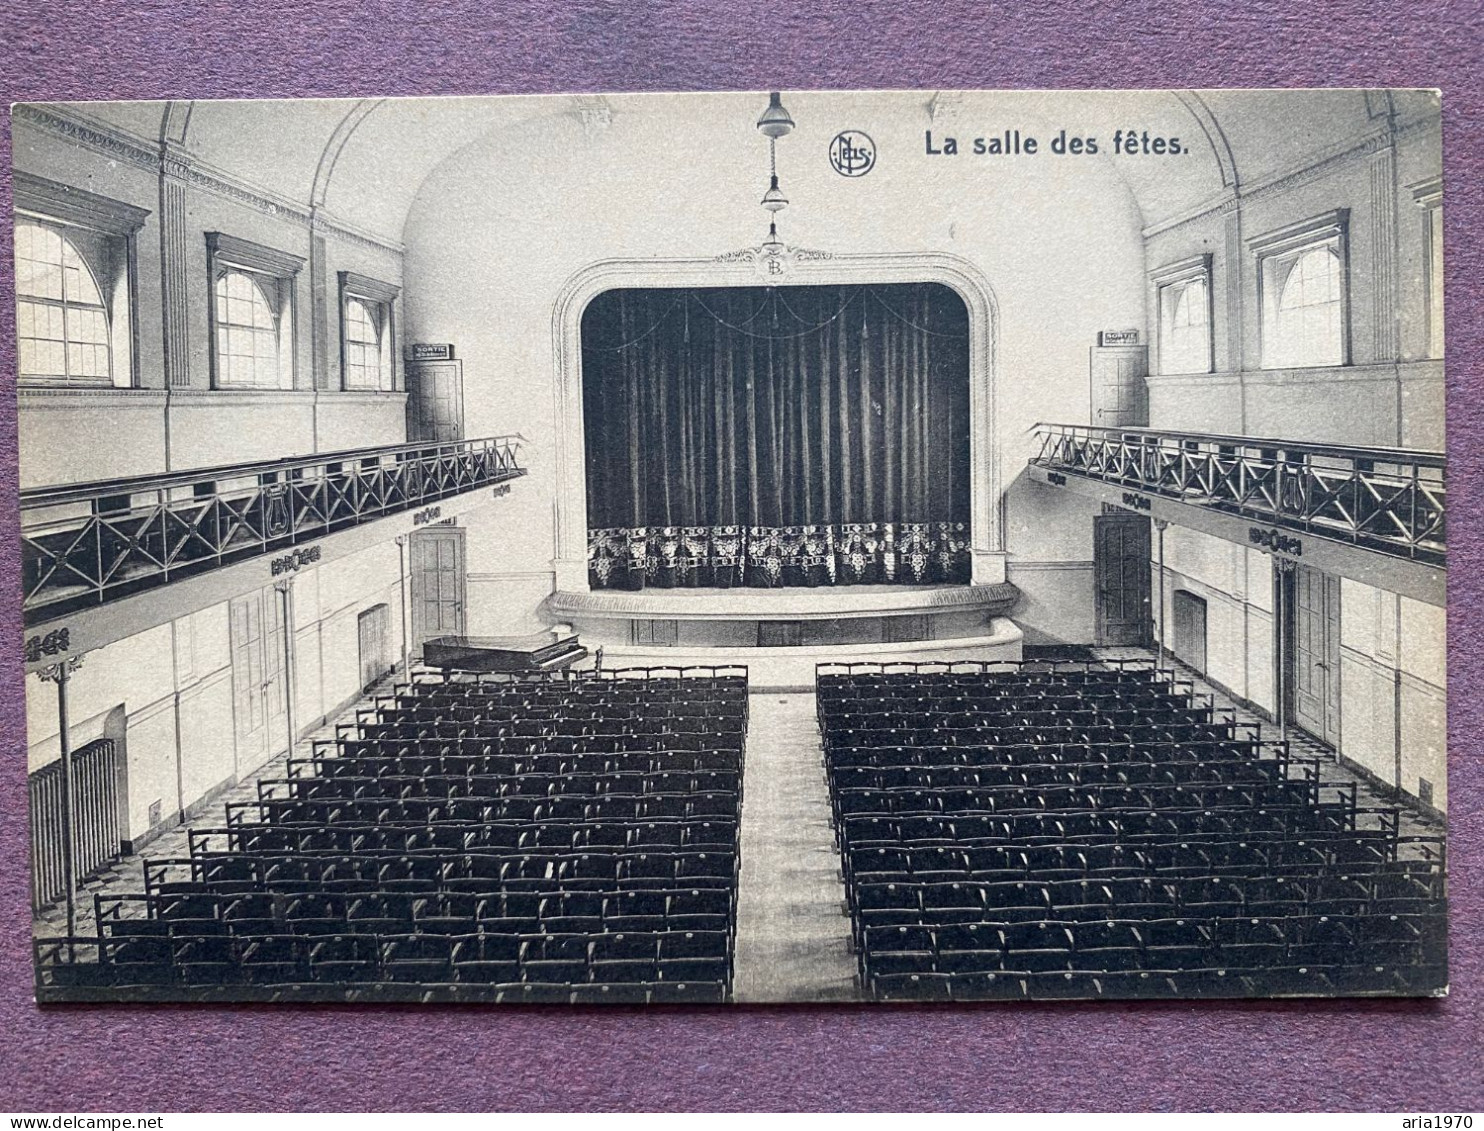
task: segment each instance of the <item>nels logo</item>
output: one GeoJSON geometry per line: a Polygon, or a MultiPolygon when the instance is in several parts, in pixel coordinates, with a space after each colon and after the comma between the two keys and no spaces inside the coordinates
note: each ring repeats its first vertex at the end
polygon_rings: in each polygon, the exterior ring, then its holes
{"type": "Polygon", "coordinates": [[[829,155],[831,164],[837,173],[849,177],[860,177],[871,171],[876,164],[876,146],[868,134],[858,130],[846,130],[836,135],[830,144],[829,155]]]}

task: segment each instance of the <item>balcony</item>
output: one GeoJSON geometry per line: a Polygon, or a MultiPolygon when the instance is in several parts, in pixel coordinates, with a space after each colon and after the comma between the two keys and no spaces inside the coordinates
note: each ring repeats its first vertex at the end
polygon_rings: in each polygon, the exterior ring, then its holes
{"type": "Polygon", "coordinates": [[[1262,438],[1188,434],[1136,428],[1112,429],[1078,425],[1040,424],[1041,449],[1029,463],[1043,472],[1042,479],[1057,484],[1072,476],[1116,486],[1136,495],[1153,496],[1425,566],[1441,569],[1446,563],[1445,510],[1445,457],[1442,453],[1295,442],[1262,438]]]}
{"type": "Polygon", "coordinates": [[[365,448],[259,463],[234,465],[23,491],[20,496],[24,619],[29,626],[264,555],[283,552],[386,517],[428,506],[525,475],[517,460],[522,436],[504,436],[484,439],[365,448]]]}

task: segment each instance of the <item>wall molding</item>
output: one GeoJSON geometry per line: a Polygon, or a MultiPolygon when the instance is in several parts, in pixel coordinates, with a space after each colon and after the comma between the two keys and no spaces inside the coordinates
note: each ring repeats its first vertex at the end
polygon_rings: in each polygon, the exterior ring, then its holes
{"type": "Polygon", "coordinates": [[[137,408],[164,406],[168,395],[164,389],[108,386],[75,386],[27,384],[17,386],[17,395],[20,406],[28,410],[54,408],[76,411],[81,406],[70,403],[50,403],[75,401],[79,398],[96,402],[95,407],[107,407],[111,406],[137,408]]]}
{"type": "Polygon", "coordinates": [[[179,693],[182,702],[201,695],[214,689],[224,683],[230,683],[231,671],[230,667],[218,669],[203,676],[185,682],[181,687],[179,693]]]}
{"type": "Polygon", "coordinates": [[[1440,705],[1445,704],[1447,697],[1446,688],[1433,683],[1403,669],[1398,669],[1402,686],[1427,696],[1438,701],[1440,705]]]}
{"type": "Polygon", "coordinates": [[[1227,370],[1202,374],[1149,374],[1145,381],[1151,386],[1178,387],[1239,388],[1245,384],[1297,386],[1329,382],[1381,383],[1399,380],[1425,380],[1442,381],[1445,375],[1442,359],[1413,359],[1348,366],[1277,369],[1227,370]]]}
{"type": "Polygon", "coordinates": [[[348,221],[335,216],[322,207],[315,207],[313,226],[339,241],[358,245],[379,253],[392,255],[399,258],[406,252],[403,243],[379,236],[348,221]]]}
{"type": "Polygon", "coordinates": [[[144,724],[168,712],[173,712],[178,691],[173,686],[170,691],[158,699],[132,710],[127,710],[127,726],[131,729],[136,726],[144,724]]]}
{"type": "Polygon", "coordinates": [[[1267,196],[1281,194],[1332,174],[1344,166],[1389,148],[1396,142],[1420,132],[1440,127],[1440,115],[1431,115],[1397,126],[1387,119],[1378,127],[1373,126],[1359,134],[1332,144],[1307,161],[1245,185],[1240,184],[1187,211],[1145,227],[1141,235],[1147,239],[1198,221],[1215,214],[1267,196]]]}
{"type": "Polygon", "coordinates": [[[147,171],[156,172],[160,171],[160,158],[156,147],[123,131],[66,108],[50,105],[18,104],[12,108],[12,120],[40,129],[89,149],[96,153],[147,171]]]}
{"type": "Polygon", "coordinates": [[[1006,562],[1007,571],[1045,572],[1060,571],[1087,571],[1095,568],[1095,563],[1090,560],[1071,560],[1065,561],[1033,560],[1019,561],[1012,558],[1006,562]]]}
{"type": "Polygon", "coordinates": [[[132,237],[143,227],[149,215],[149,210],[21,170],[15,170],[12,175],[12,191],[13,205],[16,211],[32,213],[50,219],[119,237],[132,237]]]}
{"type": "MultiPolygon", "coordinates": [[[[22,103],[14,106],[11,119],[77,144],[103,156],[164,177],[173,177],[188,185],[309,229],[315,210],[310,203],[293,200],[229,174],[190,152],[179,140],[169,136],[159,140],[144,139],[72,109],[57,106],[22,103]]],[[[379,236],[320,211],[319,223],[335,237],[400,257],[405,249],[398,241],[379,236]]]]}
{"type": "MultiPolygon", "coordinates": [[[[317,401],[321,406],[349,406],[353,405],[372,406],[385,406],[404,405],[407,398],[407,393],[381,390],[358,390],[321,389],[316,391],[317,401]]],[[[303,392],[309,390],[297,390],[303,392]]]]}
{"type": "Polygon", "coordinates": [[[280,390],[258,389],[220,388],[211,389],[193,387],[172,391],[171,400],[176,407],[199,407],[233,405],[272,406],[278,403],[297,404],[307,408],[312,407],[316,397],[316,391],[307,389],[288,389],[280,390]]]}
{"type": "Polygon", "coordinates": [[[1368,172],[1370,196],[1370,231],[1373,260],[1372,358],[1377,361],[1398,359],[1400,353],[1401,330],[1399,308],[1400,280],[1398,276],[1399,251],[1396,218],[1397,195],[1395,150],[1387,146],[1372,156],[1368,172]]]}
{"type": "Polygon", "coordinates": [[[1199,578],[1181,571],[1180,569],[1167,563],[1165,569],[1166,578],[1173,587],[1169,591],[1172,597],[1174,592],[1183,590],[1198,596],[1216,600],[1222,603],[1242,609],[1251,607],[1247,596],[1229,592],[1199,578]]]}

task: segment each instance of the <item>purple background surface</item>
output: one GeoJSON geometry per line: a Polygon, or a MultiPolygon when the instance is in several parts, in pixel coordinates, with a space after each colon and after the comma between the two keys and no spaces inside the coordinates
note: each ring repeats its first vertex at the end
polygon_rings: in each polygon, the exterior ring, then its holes
{"type": "MultiPolygon", "coordinates": [[[[1477,2],[1163,3],[882,3],[871,0],[580,3],[127,1],[108,4],[8,0],[0,9],[0,94],[4,100],[353,96],[677,89],[1046,87],[1439,86],[1444,92],[1451,481],[1450,812],[1453,992],[1445,1002],[1320,1002],[911,1008],[882,1007],[571,1010],[408,1008],[35,1007],[31,999],[22,687],[18,648],[0,649],[0,1111],[640,1109],[1331,1110],[1463,1111],[1484,1108],[1484,1043],[1481,1039],[1481,743],[1481,482],[1484,421],[1477,373],[1484,350],[1481,108],[1484,11],[1477,2]]],[[[15,438],[9,225],[0,238],[0,449],[0,631],[19,642],[15,438]]],[[[9,209],[9,121],[0,128],[0,204],[9,209]]]]}

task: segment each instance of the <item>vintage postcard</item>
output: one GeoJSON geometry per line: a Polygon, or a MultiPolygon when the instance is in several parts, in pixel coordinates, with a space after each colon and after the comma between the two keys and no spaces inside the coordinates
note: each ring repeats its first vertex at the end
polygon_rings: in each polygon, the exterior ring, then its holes
{"type": "Polygon", "coordinates": [[[1440,995],[1446,993],[1445,482],[1440,98],[1435,91],[811,92],[346,100],[27,104],[13,106],[15,333],[36,998],[41,1001],[235,1000],[621,1004],[1440,995]]]}

